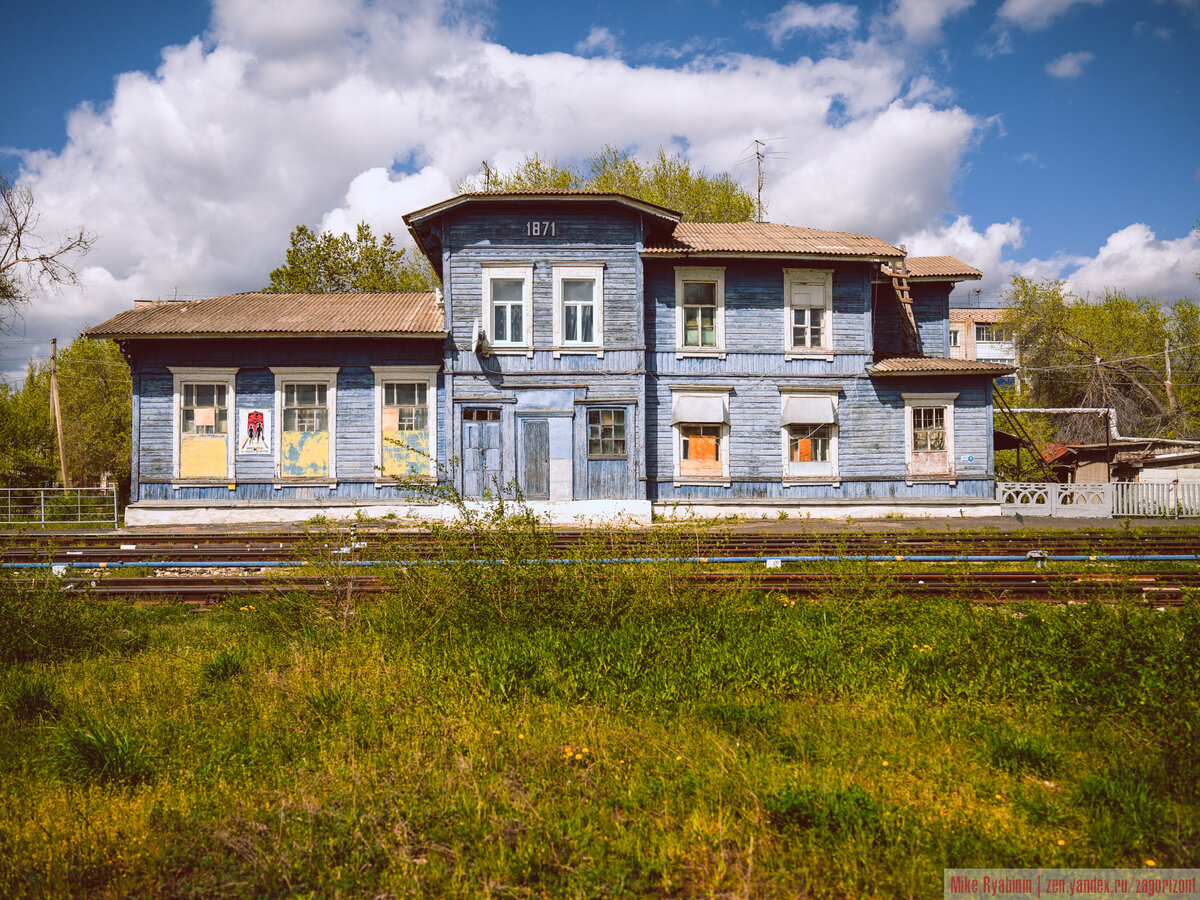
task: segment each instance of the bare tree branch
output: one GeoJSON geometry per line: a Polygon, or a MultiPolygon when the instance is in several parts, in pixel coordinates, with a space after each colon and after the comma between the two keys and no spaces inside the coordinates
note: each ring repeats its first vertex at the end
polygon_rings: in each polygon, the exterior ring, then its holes
{"type": "Polygon", "coordinates": [[[0,331],[6,331],[35,292],[63,285],[79,284],[72,259],[87,253],[95,240],[95,235],[80,227],[51,240],[39,235],[40,214],[30,188],[0,175],[0,331]]]}

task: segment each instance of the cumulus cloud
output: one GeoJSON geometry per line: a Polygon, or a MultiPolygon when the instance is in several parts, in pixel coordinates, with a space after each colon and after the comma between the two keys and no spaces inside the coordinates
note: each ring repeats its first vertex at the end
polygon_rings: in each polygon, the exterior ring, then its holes
{"type": "Polygon", "coordinates": [[[606,26],[593,26],[586,37],[575,44],[575,52],[586,56],[594,55],[607,56],[618,56],[619,45],[617,38],[606,26]]]}
{"type": "Polygon", "coordinates": [[[909,41],[920,44],[933,43],[941,39],[943,22],[973,6],[974,0],[894,0],[889,10],[887,21],[902,27],[909,41]]]}
{"type": "Polygon", "coordinates": [[[1005,0],[996,14],[998,19],[1005,23],[1018,26],[1026,30],[1040,30],[1046,28],[1057,19],[1069,12],[1073,7],[1084,5],[1100,5],[1105,0],[1005,0]]]}
{"type": "Polygon", "coordinates": [[[833,2],[816,6],[794,0],[767,18],[762,27],[766,30],[774,45],[779,46],[798,31],[827,31],[832,30],[850,32],[858,29],[858,9],[851,5],[833,2]]]}
{"type": "Polygon", "coordinates": [[[1066,53],[1047,64],[1045,70],[1052,76],[1062,79],[1073,79],[1078,77],[1082,74],[1085,67],[1095,59],[1094,54],[1087,51],[1066,53]]]}
{"type": "Polygon", "coordinates": [[[1109,288],[1123,290],[1132,295],[1155,296],[1161,301],[1200,296],[1200,283],[1194,273],[1200,270],[1200,241],[1193,233],[1177,239],[1162,240],[1145,224],[1135,223],[1112,234],[1094,257],[1083,262],[1067,277],[1068,285],[1075,293],[1096,295],[1109,288]]]}

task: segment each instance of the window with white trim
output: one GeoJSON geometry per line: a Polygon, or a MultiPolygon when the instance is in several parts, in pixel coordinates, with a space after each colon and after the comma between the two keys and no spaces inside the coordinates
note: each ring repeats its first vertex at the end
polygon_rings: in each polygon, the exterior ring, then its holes
{"type": "Polygon", "coordinates": [[[954,404],[957,394],[916,394],[906,393],[901,396],[905,403],[906,473],[909,480],[952,480],[954,476],[954,404]]]}
{"type": "Polygon", "coordinates": [[[382,485],[396,478],[437,479],[436,379],[437,367],[406,367],[372,366],[375,376],[375,470],[382,485]]]}
{"type": "Polygon", "coordinates": [[[832,271],[813,269],[784,269],[784,278],[786,323],[785,348],[789,355],[827,354],[833,349],[832,330],[832,271]]]}
{"type": "Polygon", "coordinates": [[[275,397],[277,430],[275,446],[276,477],[282,480],[308,480],[331,481],[335,479],[336,433],[336,368],[313,368],[271,367],[276,379],[275,397]]]}
{"type": "Polygon", "coordinates": [[[962,331],[958,328],[951,327],[949,333],[949,347],[952,349],[958,349],[962,346],[961,341],[962,331]]]}
{"type": "Polygon", "coordinates": [[[483,329],[492,347],[532,349],[532,290],[533,266],[485,266],[483,268],[484,316],[483,329]]]}
{"type": "Polygon", "coordinates": [[[782,413],[781,420],[783,452],[783,480],[834,480],[837,476],[837,395],[830,393],[802,392],[787,392],[781,396],[782,413]]]}
{"type": "Polygon", "coordinates": [[[976,323],[974,327],[976,343],[993,343],[1006,342],[1011,340],[1011,334],[1005,326],[999,323],[976,323]]]}
{"type": "Polygon", "coordinates": [[[676,312],[677,352],[684,354],[706,355],[723,353],[725,348],[724,306],[724,268],[676,267],[676,312]]]}
{"type": "Polygon", "coordinates": [[[231,410],[235,408],[234,387],[237,369],[219,368],[171,367],[174,382],[173,449],[172,477],[178,480],[231,482],[234,478],[234,438],[230,428],[231,410]]]}
{"type": "Polygon", "coordinates": [[[675,480],[682,483],[729,482],[729,429],[728,396],[725,392],[677,392],[673,394],[672,422],[675,448],[675,480]]]}
{"type": "Polygon", "coordinates": [[[603,265],[555,266],[553,270],[553,341],[555,349],[574,349],[595,350],[603,345],[603,265]]]}

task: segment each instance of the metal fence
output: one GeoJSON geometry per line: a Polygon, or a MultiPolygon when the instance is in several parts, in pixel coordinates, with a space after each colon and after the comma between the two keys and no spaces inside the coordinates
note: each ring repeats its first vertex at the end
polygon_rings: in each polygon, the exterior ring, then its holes
{"type": "Polygon", "coordinates": [[[1004,513],[1031,516],[1098,517],[1200,517],[1200,483],[1150,483],[1124,482],[1093,484],[1079,483],[1001,483],[996,484],[997,496],[1004,513]]]}
{"type": "Polygon", "coordinates": [[[117,527],[119,513],[116,486],[105,488],[0,488],[0,526],[46,527],[76,525],[117,527]]]}

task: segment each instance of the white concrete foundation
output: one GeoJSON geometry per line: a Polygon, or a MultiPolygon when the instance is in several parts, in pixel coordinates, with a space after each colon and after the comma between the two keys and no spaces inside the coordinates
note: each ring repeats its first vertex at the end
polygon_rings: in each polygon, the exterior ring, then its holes
{"type": "MultiPolygon", "coordinates": [[[[152,501],[132,504],[125,509],[125,527],[159,526],[226,525],[303,523],[318,517],[333,519],[383,519],[391,517],[402,522],[449,521],[459,516],[458,508],[447,504],[356,504],[351,502],[257,503],[246,501],[212,501],[189,503],[152,501]]],[[[651,519],[651,502],[643,500],[592,500],[561,503],[542,501],[526,501],[526,506],[537,516],[555,524],[620,523],[649,523],[651,519]]],[[[467,506],[486,513],[491,505],[467,502],[467,506]]]]}
{"type": "Polygon", "coordinates": [[[1001,505],[994,501],[983,501],[978,503],[916,504],[918,503],[786,505],[756,504],[731,505],[717,504],[655,504],[654,513],[667,519],[743,517],[748,518],[779,518],[783,513],[789,518],[847,519],[898,518],[969,518],[998,516],[1002,514],[1001,505]]]}

